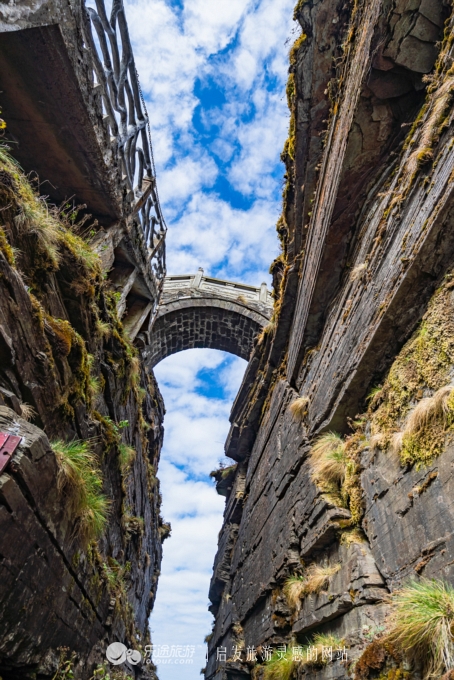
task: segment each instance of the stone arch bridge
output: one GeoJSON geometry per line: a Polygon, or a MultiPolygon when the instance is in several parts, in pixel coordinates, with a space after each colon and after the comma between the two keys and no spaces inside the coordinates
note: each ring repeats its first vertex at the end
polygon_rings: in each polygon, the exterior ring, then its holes
{"type": "Polygon", "coordinates": [[[229,352],[248,360],[253,347],[254,338],[269,321],[272,313],[273,300],[264,282],[259,289],[245,284],[231,282],[204,276],[203,269],[199,268],[195,275],[180,275],[166,277],[156,318],[151,331],[147,334],[140,334],[138,340],[143,344],[145,357],[150,367],[154,367],[161,360],[174,353],[191,348],[213,348],[229,352]]]}

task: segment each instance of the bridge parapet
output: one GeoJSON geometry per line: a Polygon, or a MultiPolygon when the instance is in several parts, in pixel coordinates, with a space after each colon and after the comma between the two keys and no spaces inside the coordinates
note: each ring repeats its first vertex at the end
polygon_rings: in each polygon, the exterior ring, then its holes
{"type": "Polygon", "coordinates": [[[198,272],[193,275],[177,275],[165,277],[160,307],[162,309],[174,298],[181,298],[187,294],[193,297],[202,297],[210,295],[235,301],[248,307],[257,309],[261,314],[268,318],[272,315],[273,299],[267,288],[266,283],[262,283],[260,287],[256,287],[241,283],[228,281],[206,276],[203,269],[199,268],[198,272]]]}

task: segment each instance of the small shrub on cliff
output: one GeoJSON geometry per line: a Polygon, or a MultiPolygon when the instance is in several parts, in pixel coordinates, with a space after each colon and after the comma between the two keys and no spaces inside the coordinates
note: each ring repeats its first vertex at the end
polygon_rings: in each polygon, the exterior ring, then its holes
{"type": "Polygon", "coordinates": [[[68,647],[58,647],[59,654],[59,658],[58,667],[52,679],[53,680],[70,680],[75,677],[73,671],[76,660],[76,653],[71,651],[68,647]]]}
{"type": "Polygon", "coordinates": [[[454,587],[442,581],[423,579],[419,581],[411,581],[393,595],[394,624],[388,639],[399,647],[410,660],[423,667],[424,678],[441,676],[443,672],[454,667],[454,587]]]}
{"type": "Polygon", "coordinates": [[[97,318],[96,323],[96,330],[100,337],[104,339],[108,339],[111,336],[112,332],[112,326],[110,323],[100,320],[102,319],[97,318]]]}
{"type": "Polygon", "coordinates": [[[312,472],[312,477],[314,482],[320,482],[328,485],[333,483],[341,485],[345,478],[346,465],[345,444],[341,436],[333,432],[328,432],[320,436],[313,445],[310,452],[310,461],[312,472]]]}
{"type": "Polygon", "coordinates": [[[129,576],[131,569],[131,562],[126,562],[123,566],[115,559],[111,557],[108,557],[106,562],[102,563],[103,576],[108,586],[110,593],[115,596],[117,609],[121,609],[122,601],[125,602],[127,597],[127,589],[126,580],[129,576]]]}
{"type": "Polygon", "coordinates": [[[80,533],[88,540],[99,537],[103,532],[106,525],[109,509],[109,501],[102,492],[103,480],[94,454],[88,442],[74,441],[67,443],[60,440],[51,444],[56,457],[59,468],[58,484],[59,490],[67,493],[72,510],[78,519],[80,533]]]}
{"type": "Polygon", "coordinates": [[[210,472],[210,477],[214,478],[217,481],[224,480],[234,473],[237,467],[237,463],[226,467],[222,466],[218,469],[214,470],[210,472]]]}
{"type": "Polygon", "coordinates": [[[275,650],[272,655],[271,659],[265,664],[263,675],[263,680],[291,680],[292,677],[297,665],[294,659],[293,651],[290,645],[286,651],[275,650]]]}
{"type": "Polygon", "coordinates": [[[171,524],[168,522],[164,522],[160,518],[160,523],[158,527],[158,531],[161,542],[161,543],[169,537],[170,537],[171,533],[171,524]]]}
{"type": "Polygon", "coordinates": [[[298,667],[304,667],[308,668],[325,666],[330,660],[329,655],[325,653],[327,649],[331,649],[333,654],[333,661],[335,652],[342,649],[345,645],[345,641],[333,634],[323,634],[319,633],[314,635],[311,641],[302,646],[293,641],[283,650],[276,649],[271,658],[264,666],[263,680],[291,680],[295,675],[298,667]]]}
{"type": "Polygon", "coordinates": [[[136,456],[136,452],[134,448],[123,443],[120,443],[118,446],[120,467],[123,473],[127,472],[131,466],[136,456]]]}
{"type": "Polygon", "coordinates": [[[112,669],[107,662],[97,666],[90,680],[133,680],[133,677],[120,669],[112,669]]]}

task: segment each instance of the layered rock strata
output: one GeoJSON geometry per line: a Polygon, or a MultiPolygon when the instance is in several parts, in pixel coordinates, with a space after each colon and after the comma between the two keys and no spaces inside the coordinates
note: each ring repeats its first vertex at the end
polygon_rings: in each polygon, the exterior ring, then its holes
{"type": "Polygon", "coordinates": [[[232,412],[226,454],[238,462],[228,488],[225,513],[210,591],[214,622],[205,677],[226,680],[268,677],[261,650],[268,646],[310,646],[318,634],[342,642],[347,654],[328,663],[296,664],[292,677],[335,678],[409,677],[411,667],[397,654],[371,647],[389,626],[390,593],[410,578],[429,577],[453,584],[452,453],[450,416],[411,431],[412,413],[452,390],[451,271],[454,263],[452,81],[454,19],[451,5],[440,0],[375,0],[352,3],[300,0],[294,11],[302,32],[291,50],[287,93],[291,116],[289,136],[282,155],[286,167],[283,212],[277,226],[283,252],[272,266],[275,294],[275,326],[256,344],[232,412]],[[314,472],[314,444],[331,431],[347,462],[342,483],[329,485],[314,472]],[[285,591],[290,578],[317,570],[329,575],[319,587],[291,605],[285,591]],[[257,658],[247,656],[247,647],[256,649],[257,658]]]}
{"type": "MultiPolygon", "coordinates": [[[[162,440],[163,402],[153,375],[148,372],[119,319],[119,298],[95,249],[97,243],[104,258],[109,250],[84,220],[78,222],[77,211],[47,207],[3,149],[0,160],[0,431],[21,436],[22,442],[0,479],[0,676],[5,680],[71,677],[89,679],[97,667],[102,678],[108,643],[119,642],[142,653],[149,640],[148,618],[156,591],[162,553],[162,541],[170,530],[159,517],[160,497],[156,473],[162,440]]],[[[117,677],[155,677],[151,666],[118,667],[117,677]]],[[[115,239],[127,245],[131,236],[124,226],[115,239]]]]}

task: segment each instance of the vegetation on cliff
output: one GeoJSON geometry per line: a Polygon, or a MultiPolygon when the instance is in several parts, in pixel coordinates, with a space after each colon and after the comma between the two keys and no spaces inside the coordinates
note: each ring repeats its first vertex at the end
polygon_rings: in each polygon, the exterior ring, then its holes
{"type": "Polygon", "coordinates": [[[368,414],[371,424],[371,436],[374,444],[399,454],[402,464],[428,465],[441,453],[454,423],[454,411],[453,388],[451,384],[451,372],[454,365],[454,306],[452,297],[453,275],[449,274],[431,300],[420,325],[398,355],[382,385],[371,393],[368,414]]]}
{"type": "Polygon", "coordinates": [[[388,637],[390,641],[396,645],[414,665],[422,667],[424,678],[438,677],[445,671],[451,670],[454,666],[454,587],[442,581],[423,579],[419,581],[411,581],[393,594],[392,604],[393,608],[393,627],[388,637]]]}
{"type": "Polygon", "coordinates": [[[89,541],[102,535],[108,519],[109,501],[102,492],[103,482],[101,473],[89,442],[75,441],[67,443],[60,440],[53,443],[52,447],[56,455],[60,470],[57,486],[61,492],[65,494],[74,514],[78,521],[78,529],[89,541]]]}
{"type": "Polygon", "coordinates": [[[327,588],[330,580],[341,568],[341,564],[337,563],[332,565],[322,565],[313,563],[304,569],[303,574],[290,576],[286,581],[283,588],[283,592],[290,607],[297,610],[301,607],[301,599],[310,594],[316,594],[327,588]]]}
{"type": "Polygon", "coordinates": [[[337,433],[329,432],[320,435],[314,442],[309,453],[309,463],[311,471],[312,480],[323,493],[327,500],[335,505],[348,508],[351,513],[351,520],[345,522],[345,526],[358,526],[363,515],[362,498],[362,492],[359,474],[359,457],[361,450],[368,444],[364,434],[364,421],[359,421],[356,425],[358,429],[354,434],[344,438],[337,433]]]}
{"type": "Polygon", "coordinates": [[[423,579],[417,581],[411,580],[393,593],[390,600],[391,610],[387,629],[368,645],[354,666],[354,680],[364,680],[381,670],[380,677],[406,678],[412,677],[413,672],[425,680],[442,677],[443,673],[451,671],[454,666],[454,588],[443,580],[423,579]]]}
{"type": "Polygon", "coordinates": [[[299,668],[306,669],[312,669],[321,668],[327,665],[331,660],[327,650],[331,650],[331,656],[335,655],[336,650],[341,650],[345,645],[345,641],[334,634],[316,633],[306,642],[300,645],[295,639],[291,641],[288,646],[284,646],[284,649],[277,648],[273,653],[271,659],[265,663],[263,667],[258,667],[258,673],[254,675],[257,678],[261,670],[261,680],[290,680],[295,677],[299,668]]]}
{"type": "MultiPolygon", "coordinates": [[[[0,404],[12,394],[11,407],[47,433],[54,453],[55,486],[62,501],[58,508],[58,539],[76,590],[79,578],[84,581],[84,617],[79,624],[88,640],[98,619],[135,649],[148,638],[140,616],[145,622],[156,587],[162,541],[171,529],[159,516],[160,497],[155,472],[160,449],[162,402],[152,376],[147,374],[118,317],[116,300],[91,241],[97,226],[86,217],[83,206],[78,208],[67,202],[60,209],[46,203],[5,148],[0,146],[0,296],[2,300],[2,322],[8,326],[15,352],[12,362],[0,365],[0,404]]],[[[71,677],[73,652],[69,652],[61,662],[56,678],[71,677]]]]}
{"type": "Polygon", "coordinates": [[[295,421],[299,422],[303,422],[308,413],[309,397],[303,396],[298,398],[292,402],[289,408],[290,412],[295,420],[295,421]]]}

